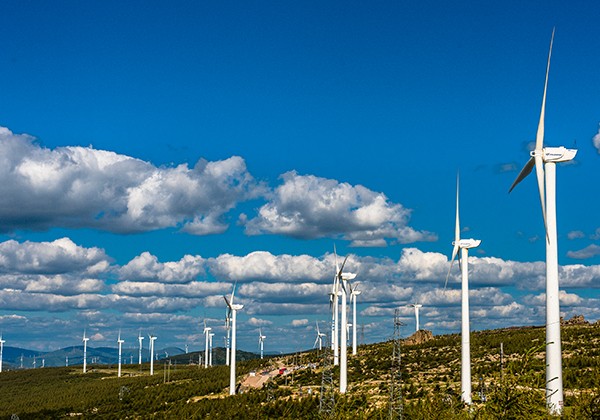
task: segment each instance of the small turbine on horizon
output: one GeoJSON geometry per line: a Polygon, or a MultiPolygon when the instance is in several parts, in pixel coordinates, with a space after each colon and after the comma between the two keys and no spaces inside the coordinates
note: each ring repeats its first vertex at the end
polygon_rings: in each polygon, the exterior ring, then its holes
{"type": "Polygon", "coordinates": [[[209,349],[210,337],[210,333],[212,329],[211,327],[207,327],[206,319],[204,319],[204,328],[203,333],[205,336],[205,367],[206,369],[209,365],[209,349]]]}
{"type": "Polygon", "coordinates": [[[320,332],[319,325],[318,321],[316,321],[316,326],[317,334],[313,348],[316,348],[318,342],[319,347],[319,351],[323,350],[322,349],[322,338],[325,337],[326,334],[320,332]]]}
{"type": "Polygon", "coordinates": [[[87,369],[87,343],[89,340],[88,336],[87,338],[86,335],[86,330],[84,329],[83,339],[82,339],[84,347],[83,352],[83,373],[86,373],[87,369]]]}
{"type": "Polygon", "coordinates": [[[118,347],[118,377],[121,377],[122,353],[122,345],[124,342],[125,341],[121,339],[121,332],[119,329],[118,340],[117,339],[118,347]]]}
{"type": "Polygon", "coordinates": [[[142,350],[143,348],[142,343],[144,338],[141,333],[141,331],[140,329],[138,336],[139,346],[138,363],[141,367],[142,363],[142,350]]]}
{"type": "Polygon", "coordinates": [[[358,283],[356,283],[354,287],[349,283],[351,293],[350,294],[350,299],[352,306],[353,319],[352,324],[352,329],[353,333],[352,338],[352,355],[357,355],[357,334],[356,327],[357,323],[356,316],[356,302],[357,296],[362,293],[358,288],[358,283]]]}
{"type": "Polygon", "coordinates": [[[234,304],[234,297],[235,289],[236,285],[234,284],[230,299],[228,299],[226,295],[224,295],[224,299],[230,311],[231,323],[231,345],[230,368],[230,395],[235,395],[236,389],[235,390],[236,380],[236,319],[237,311],[243,309],[243,304],[234,304]]]}
{"type": "Polygon", "coordinates": [[[265,337],[262,333],[262,329],[260,327],[259,329],[259,338],[260,354],[260,358],[263,359],[264,340],[266,339],[266,335],[265,337]]]}
{"type": "Polygon", "coordinates": [[[414,303],[415,304],[411,304],[407,305],[410,307],[414,307],[415,311],[416,328],[415,330],[416,332],[420,330],[419,319],[419,309],[423,306],[422,304],[414,303]]]}
{"type": "Polygon", "coordinates": [[[149,342],[150,350],[150,375],[152,376],[154,373],[154,343],[157,338],[157,336],[149,335],[149,339],[150,343],[149,342]]]}

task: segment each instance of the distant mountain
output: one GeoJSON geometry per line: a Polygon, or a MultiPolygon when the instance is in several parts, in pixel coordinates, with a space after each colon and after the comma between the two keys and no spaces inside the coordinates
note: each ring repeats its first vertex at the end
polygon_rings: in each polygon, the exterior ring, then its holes
{"type": "MultiPolygon", "coordinates": [[[[8,370],[21,368],[26,369],[34,368],[34,360],[35,362],[35,368],[64,366],[68,363],[69,366],[83,364],[83,345],[78,346],[72,346],[49,352],[44,352],[20,348],[16,347],[4,346],[3,353],[3,369],[8,370]]],[[[97,364],[109,365],[118,364],[118,347],[100,347],[96,348],[87,346],[87,361],[88,365],[97,364]]],[[[139,353],[139,348],[122,348],[122,364],[138,363],[139,353]]],[[[160,360],[168,356],[173,356],[180,355],[185,352],[177,347],[170,347],[162,349],[155,350],[155,356],[160,360]]],[[[142,351],[142,362],[149,362],[149,349],[145,348],[142,351]]]]}

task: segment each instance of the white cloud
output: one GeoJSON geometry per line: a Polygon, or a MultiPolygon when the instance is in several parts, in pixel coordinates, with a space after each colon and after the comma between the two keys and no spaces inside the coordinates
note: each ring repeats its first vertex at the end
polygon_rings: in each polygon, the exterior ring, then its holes
{"type": "Polygon", "coordinates": [[[257,217],[249,220],[240,219],[246,226],[246,233],[253,235],[265,233],[278,234],[301,238],[339,237],[351,241],[353,246],[381,246],[389,240],[401,243],[410,243],[420,241],[432,241],[437,239],[435,235],[424,231],[417,231],[408,225],[411,211],[398,204],[391,203],[383,193],[377,193],[360,185],[356,186],[310,175],[303,176],[291,171],[282,175],[283,183],[275,189],[269,202],[261,207],[257,217]]]}
{"type": "Polygon", "coordinates": [[[71,272],[82,272],[90,274],[96,274],[106,271],[109,266],[109,259],[103,250],[98,248],[86,248],[76,245],[71,239],[64,237],[51,242],[32,242],[28,241],[21,243],[14,240],[10,240],[0,243],[0,273],[47,274],[57,274],[71,272]]]}
{"type": "Polygon", "coordinates": [[[308,319],[293,319],[291,323],[292,326],[295,327],[305,326],[309,324],[309,323],[308,319]]]}
{"type": "Polygon", "coordinates": [[[40,146],[29,135],[17,135],[0,126],[0,195],[13,205],[0,207],[0,231],[12,231],[16,229],[44,229],[52,227],[88,227],[123,233],[147,231],[169,227],[180,227],[189,233],[201,235],[223,232],[227,227],[224,217],[238,202],[260,195],[263,191],[247,171],[244,159],[235,156],[221,161],[209,162],[201,160],[191,169],[185,164],[174,167],[156,167],[149,163],[113,152],[80,147],[62,147],[51,150],[40,146]]]}
{"type": "Polygon", "coordinates": [[[246,321],[248,325],[256,327],[261,327],[273,325],[273,322],[268,320],[255,318],[256,317],[251,317],[246,321]]]}
{"type": "Polygon", "coordinates": [[[587,259],[592,258],[600,254],[600,246],[594,244],[590,244],[590,245],[580,250],[576,251],[567,251],[567,257],[575,259],[587,259]]]}
{"type": "Polygon", "coordinates": [[[276,256],[266,251],[257,251],[241,257],[224,254],[208,261],[211,273],[218,278],[235,280],[239,281],[258,280],[266,281],[271,280],[275,281],[320,280],[324,279],[329,273],[333,273],[332,265],[325,264],[322,260],[306,255],[293,256],[284,254],[276,256]]]}
{"type": "Polygon", "coordinates": [[[133,259],[119,270],[119,274],[120,278],[134,281],[138,280],[153,281],[171,283],[188,283],[204,273],[204,259],[199,256],[185,255],[181,260],[173,262],[159,263],[157,257],[148,252],[144,252],[133,259]]]}

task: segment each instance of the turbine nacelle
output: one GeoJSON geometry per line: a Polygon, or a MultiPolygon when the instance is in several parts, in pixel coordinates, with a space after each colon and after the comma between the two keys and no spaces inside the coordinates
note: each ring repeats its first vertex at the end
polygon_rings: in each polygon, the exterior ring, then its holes
{"type": "Polygon", "coordinates": [[[467,249],[474,248],[479,246],[482,240],[478,240],[470,238],[471,239],[461,239],[457,242],[453,240],[452,245],[457,246],[460,248],[467,249]]]}
{"type": "MultiPolygon", "coordinates": [[[[556,162],[554,163],[570,161],[574,159],[577,153],[577,149],[568,149],[563,146],[558,147],[546,147],[542,149],[542,155],[544,162],[556,162]]],[[[535,149],[530,154],[533,158],[538,153],[535,149]]]]}

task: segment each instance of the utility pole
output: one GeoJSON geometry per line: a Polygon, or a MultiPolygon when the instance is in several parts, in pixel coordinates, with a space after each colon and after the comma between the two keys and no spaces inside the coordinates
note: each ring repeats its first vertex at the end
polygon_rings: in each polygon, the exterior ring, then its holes
{"type": "Polygon", "coordinates": [[[394,333],[392,341],[393,349],[390,378],[389,412],[389,419],[403,419],[403,401],[401,389],[402,384],[401,373],[401,335],[400,326],[406,325],[400,321],[400,310],[397,308],[394,313],[394,333]]]}
{"type": "Polygon", "coordinates": [[[319,403],[319,413],[322,419],[331,419],[335,418],[335,390],[333,380],[333,356],[331,346],[327,341],[327,337],[326,336],[322,354],[322,379],[319,403]]]}

